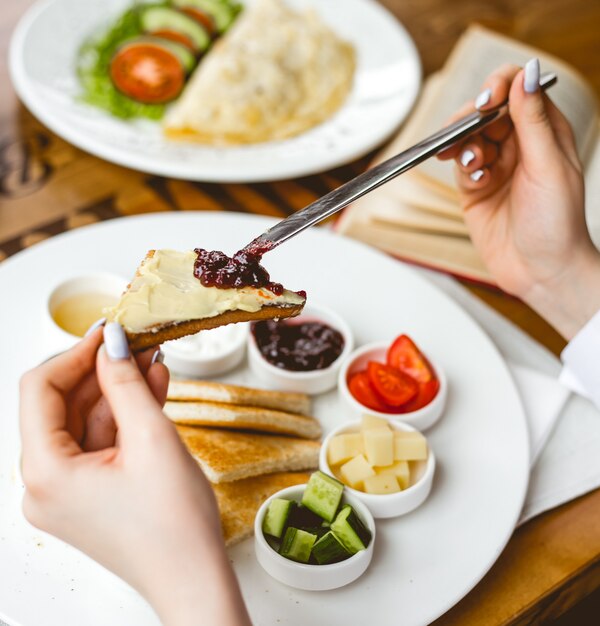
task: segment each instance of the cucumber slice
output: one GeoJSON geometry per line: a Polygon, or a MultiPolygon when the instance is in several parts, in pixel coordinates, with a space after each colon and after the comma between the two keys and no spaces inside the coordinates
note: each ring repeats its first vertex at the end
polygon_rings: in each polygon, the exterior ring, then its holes
{"type": "Polygon", "coordinates": [[[319,471],[312,473],[302,498],[302,504],[323,519],[329,522],[333,521],[341,499],[344,486],[340,481],[319,471]]]}
{"type": "Polygon", "coordinates": [[[144,9],[141,15],[141,25],[144,31],[149,32],[165,30],[170,30],[178,32],[186,36],[194,45],[199,52],[205,51],[209,46],[211,42],[210,36],[200,23],[188,16],[175,9],[162,6],[154,6],[144,9]]]}
{"type": "Polygon", "coordinates": [[[225,32],[231,24],[237,15],[241,10],[241,6],[234,2],[229,2],[225,0],[173,0],[173,4],[177,7],[197,7],[213,17],[217,30],[221,33],[225,32]]]}
{"type": "Polygon", "coordinates": [[[288,525],[298,528],[313,527],[320,526],[323,520],[320,516],[314,513],[305,506],[296,502],[293,502],[289,515],[288,521],[288,525]]]}
{"type": "Polygon", "coordinates": [[[344,505],[331,525],[331,529],[340,540],[348,551],[352,554],[364,549],[369,545],[371,538],[371,533],[363,524],[350,505],[344,505]]]}
{"type": "Polygon", "coordinates": [[[317,538],[317,536],[297,528],[288,527],[285,533],[279,554],[287,558],[298,562],[307,563],[310,557],[312,548],[317,538]]]}
{"type": "Polygon", "coordinates": [[[312,555],[319,565],[338,562],[347,559],[352,555],[336,535],[333,531],[329,531],[319,539],[314,545],[312,549],[312,555]]]}
{"type": "Polygon", "coordinates": [[[192,71],[196,64],[196,59],[189,49],[182,45],[159,37],[147,36],[141,36],[125,40],[120,48],[135,44],[142,43],[151,44],[166,49],[178,58],[187,74],[192,71]]]}
{"type": "Polygon", "coordinates": [[[262,529],[264,534],[279,538],[281,537],[292,508],[296,503],[292,501],[279,498],[275,498],[271,502],[264,517],[262,529]]]}

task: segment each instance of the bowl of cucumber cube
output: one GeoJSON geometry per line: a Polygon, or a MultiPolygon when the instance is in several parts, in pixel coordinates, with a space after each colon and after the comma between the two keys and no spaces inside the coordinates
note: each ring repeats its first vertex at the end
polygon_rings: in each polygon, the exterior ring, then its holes
{"type": "Polygon", "coordinates": [[[366,505],[349,493],[342,483],[330,475],[317,471],[312,474],[308,483],[283,489],[266,500],[259,509],[255,521],[255,550],[258,561],[268,574],[286,585],[305,590],[330,590],[349,584],[364,573],[371,561],[375,536],[375,522],[366,505]]]}

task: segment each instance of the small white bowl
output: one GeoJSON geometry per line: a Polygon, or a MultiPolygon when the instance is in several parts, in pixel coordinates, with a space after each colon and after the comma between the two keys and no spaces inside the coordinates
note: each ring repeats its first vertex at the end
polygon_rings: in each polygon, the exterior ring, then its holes
{"type": "Polygon", "coordinates": [[[230,324],[216,329],[208,330],[173,341],[165,342],[162,347],[165,357],[165,364],[173,374],[193,378],[219,375],[231,370],[238,366],[244,358],[249,330],[249,324],[230,324]]]}
{"type": "Polygon", "coordinates": [[[351,410],[358,415],[369,414],[392,421],[397,420],[408,424],[420,430],[426,430],[435,424],[440,418],[445,408],[448,390],[448,383],[444,370],[427,354],[427,359],[434,370],[440,384],[437,394],[430,403],[415,411],[400,413],[385,413],[374,410],[360,403],[351,393],[348,386],[348,378],[353,374],[366,368],[369,361],[377,361],[385,364],[389,343],[378,342],[368,344],[356,350],[349,356],[340,369],[338,381],[339,390],[342,397],[351,410]]]}
{"type": "MultiPolygon", "coordinates": [[[[376,519],[396,517],[409,513],[420,506],[427,498],[431,490],[436,465],[434,453],[428,445],[428,458],[424,461],[410,461],[411,477],[411,484],[405,489],[399,492],[391,494],[370,494],[357,490],[345,485],[345,491],[365,504],[376,519]]],[[[327,435],[322,444],[320,452],[319,467],[322,472],[335,476],[327,461],[327,449],[332,438],[337,435],[349,432],[357,432],[360,427],[361,421],[356,421],[340,426],[327,435]]],[[[409,432],[414,432],[417,430],[410,425],[397,422],[390,422],[390,426],[393,430],[409,432]]]]}
{"type": "Polygon", "coordinates": [[[351,505],[361,520],[370,531],[372,535],[371,540],[366,549],[359,552],[344,561],[327,565],[319,565],[299,563],[286,558],[277,553],[266,541],[262,529],[263,520],[270,502],[275,498],[282,498],[300,501],[307,485],[303,484],[284,489],[271,496],[262,504],[257,513],[254,526],[255,538],[255,553],[260,564],[270,576],[289,586],[310,591],[320,591],[338,588],[346,585],[352,582],[362,575],[371,562],[376,535],[375,523],[373,517],[365,505],[345,488],[342,499],[342,503],[351,505]]]}
{"type": "Polygon", "coordinates": [[[256,376],[267,386],[274,390],[318,394],[331,390],[336,386],[338,373],[342,364],[352,351],[353,347],[353,337],[350,327],[339,315],[328,308],[313,304],[309,304],[304,307],[303,312],[297,317],[290,319],[288,323],[300,323],[308,321],[318,321],[326,323],[341,333],[344,339],[344,347],[337,359],[328,367],[323,369],[304,372],[291,371],[274,366],[263,357],[257,346],[253,333],[249,332],[248,345],[249,365],[256,376]]]}
{"type": "MultiPolygon", "coordinates": [[[[81,339],[82,334],[78,335],[66,330],[55,321],[56,310],[69,299],[78,296],[83,296],[87,294],[99,294],[114,299],[115,305],[127,285],[127,279],[114,274],[101,272],[80,275],[72,277],[54,285],[48,293],[46,302],[43,311],[43,336],[44,348],[47,353],[51,354],[68,349],[81,339]]],[[[94,320],[87,320],[86,325],[94,322],[103,317],[102,311],[98,310],[94,320]]]]}

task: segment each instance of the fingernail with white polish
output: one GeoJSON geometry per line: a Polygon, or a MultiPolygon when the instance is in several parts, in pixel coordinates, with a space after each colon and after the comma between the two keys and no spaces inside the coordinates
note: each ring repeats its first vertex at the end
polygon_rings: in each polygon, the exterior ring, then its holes
{"type": "Polygon", "coordinates": [[[151,365],[155,364],[156,363],[163,363],[164,361],[164,353],[160,349],[156,351],[152,357],[151,361],[151,365]]]}
{"type": "Polygon", "coordinates": [[[484,173],[483,169],[478,169],[470,174],[470,177],[472,181],[477,182],[483,177],[484,173]]]}
{"type": "Polygon", "coordinates": [[[539,87],[540,71],[539,58],[531,58],[526,64],[524,68],[524,75],[523,88],[526,93],[535,93],[539,87]]]}
{"type": "Polygon", "coordinates": [[[487,88],[479,94],[475,100],[475,107],[478,109],[488,104],[491,98],[492,93],[491,88],[487,88]]]}
{"type": "Polygon", "coordinates": [[[475,154],[472,149],[467,149],[462,152],[462,153],[460,157],[460,162],[463,167],[467,167],[475,158],[475,154]]]}
{"type": "Polygon", "coordinates": [[[86,332],[84,336],[85,337],[89,336],[91,334],[96,330],[101,327],[106,323],[106,318],[104,317],[98,320],[92,324],[86,332]]]}
{"type": "Polygon", "coordinates": [[[111,322],[104,327],[104,342],[107,354],[110,360],[124,360],[129,358],[130,352],[127,338],[123,329],[119,323],[111,322]]]}

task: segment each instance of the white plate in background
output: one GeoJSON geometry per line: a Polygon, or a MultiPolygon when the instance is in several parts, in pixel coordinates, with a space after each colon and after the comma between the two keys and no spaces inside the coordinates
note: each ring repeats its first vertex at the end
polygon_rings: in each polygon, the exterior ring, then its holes
{"type": "Polygon", "coordinates": [[[345,104],[334,116],[317,127],[291,139],[239,147],[216,148],[166,140],[162,135],[160,124],[146,120],[123,121],[102,110],[79,102],[80,89],[75,70],[76,54],[84,39],[120,14],[132,4],[132,0],[42,0],[31,7],[18,24],[10,45],[9,68],[16,91],[29,110],[54,132],[83,150],[120,165],[159,175],[208,182],[253,182],[299,177],[332,168],[362,156],[384,141],[405,118],[417,97],[421,81],[420,61],[414,43],[405,29],[389,12],[373,0],[287,0],[295,7],[313,6],[337,34],[353,43],[357,51],[357,68],[354,87],[345,104]]]}
{"type": "MultiPolygon", "coordinates": [[[[489,338],[457,304],[407,266],[364,245],[320,229],[312,229],[265,256],[265,265],[274,278],[292,289],[306,289],[309,297],[337,311],[351,326],[357,344],[394,339],[402,331],[410,335],[448,374],[449,392],[446,413],[426,434],[438,460],[431,496],[419,509],[401,518],[377,521],[377,541],[372,563],[365,574],[349,586],[328,592],[307,592],[291,589],[270,578],[256,562],[252,538],[228,550],[256,626],[291,625],[376,624],[380,626],[417,626],[433,621],[466,595],[493,565],[512,533],[524,500],[529,474],[528,433],[522,406],[507,366],[489,338]]],[[[79,552],[27,525],[19,512],[22,489],[16,469],[18,461],[17,386],[19,375],[40,358],[44,298],[49,282],[80,272],[104,271],[131,276],[148,249],[164,247],[183,249],[200,246],[234,252],[274,222],[262,217],[204,212],[160,214],[112,220],[54,237],[0,263],[0,293],[20,294],[11,306],[0,307],[0,382],[0,617],[13,626],[107,626],[158,626],[158,621],[146,603],[125,584],[79,552]]],[[[352,417],[335,391],[316,398],[314,412],[327,431],[352,417]]],[[[256,384],[246,366],[222,379],[243,384],[256,384]]]]}

